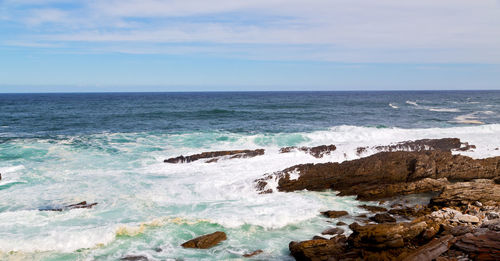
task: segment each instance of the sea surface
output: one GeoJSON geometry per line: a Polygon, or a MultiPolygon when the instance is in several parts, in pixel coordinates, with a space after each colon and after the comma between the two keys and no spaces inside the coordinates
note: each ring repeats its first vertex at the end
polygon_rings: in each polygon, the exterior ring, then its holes
{"type": "MultiPolygon", "coordinates": [[[[363,213],[353,197],[336,197],[334,191],[258,194],[253,181],[265,175],[300,163],[337,162],[359,158],[355,148],[362,146],[386,145],[396,142],[426,138],[456,137],[477,146],[476,150],[460,153],[476,158],[500,156],[500,91],[462,91],[402,92],[286,92],[144,93],[46,94],[0,94],[0,253],[0,260],[117,260],[128,255],[141,255],[153,260],[242,260],[242,255],[260,249],[265,252],[253,258],[260,260],[289,260],[288,243],[293,240],[306,240],[332,225],[318,213],[328,209],[347,210],[352,214],[363,213]],[[162,163],[167,158],[207,151],[264,148],[266,155],[245,159],[224,159],[214,163],[199,161],[183,164],[162,163]],[[218,231],[226,231],[229,239],[208,250],[184,249],[179,245],[196,236],[218,231]],[[338,148],[331,155],[318,159],[302,152],[278,154],[279,147],[289,146],[311,146],[335,144],[338,148]],[[99,203],[93,209],[75,209],[61,212],[39,211],[44,208],[57,207],[80,202],[99,203]]],[[[369,149],[363,156],[377,152],[369,149]]]]}

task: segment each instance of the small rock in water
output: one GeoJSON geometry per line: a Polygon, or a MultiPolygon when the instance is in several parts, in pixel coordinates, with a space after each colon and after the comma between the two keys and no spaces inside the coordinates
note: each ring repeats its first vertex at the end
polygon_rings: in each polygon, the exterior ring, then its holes
{"type": "Polygon", "coordinates": [[[120,260],[129,261],[148,261],[149,259],[147,257],[143,256],[135,256],[129,255],[131,256],[126,256],[121,258],[120,260]]]}
{"type": "Polygon", "coordinates": [[[336,218],[344,216],[350,214],[346,211],[338,211],[330,210],[332,211],[328,211],[322,212],[320,213],[327,217],[332,218],[336,218]]]}
{"type": "Polygon", "coordinates": [[[364,205],[360,205],[359,207],[369,211],[372,212],[383,212],[387,211],[387,209],[383,207],[367,205],[366,204],[364,205]]]}
{"type": "Polygon", "coordinates": [[[251,257],[262,253],[263,251],[264,250],[259,250],[261,249],[257,250],[251,253],[244,254],[243,257],[251,257]]]}
{"type": "Polygon", "coordinates": [[[396,219],[389,214],[388,213],[384,213],[382,214],[376,214],[375,216],[371,217],[370,216],[370,220],[375,221],[377,223],[391,223],[396,222],[396,219]]]}
{"type": "Polygon", "coordinates": [[[342,226],[347,225],[347,224],[341,221],[340,221],[335,224],[338,226],[342,226]]]}
{"type": "Polygon", "coordinates": [[[227,239],[226,233],[219,231],[213,233],[201,236],[188,241],[182,244],[181,246],[185,248],[193,248],[206,249],[212,247],[216,245],[220,242],[227,239]]]}
{"type": "Polygon", "coordinates": [[[2,178],[1,172],[0,175],[0,182],[2,178]]]}
{"type": "Polygon", "coordinates": [[[325,230],[320,234],[325,235],[333,235],[342,234],[344,233],[344,229],[340,228],[330,228],[325,230]]]}
{"type": "Polygon", "coordinates": [[[89,209],[98,204],[99,203],[93,203],[89,204],[88,205],[86,201],[82,201],[82,202],[65,206],[58,208],[50,207],[38,209],[41,211],[59,211],[75,209],[82,208],[87,208],[89,209]]]}

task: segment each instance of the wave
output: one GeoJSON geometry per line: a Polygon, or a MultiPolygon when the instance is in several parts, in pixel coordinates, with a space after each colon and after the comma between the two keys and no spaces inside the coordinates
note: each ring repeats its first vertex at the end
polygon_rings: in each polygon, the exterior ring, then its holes
{"type": "Polygon", "coordinates": [[[452,108],[430,108],[427,110],[431,111],[440,112],[458,112],[462,111],[460,109],[452,108]]]}
{"type": "Polygon", "coordinates": [[[396,105],[391,104],[393,103],[389,103],[389,106],[394,109],[398,109],[399,107],[396,105]]]}

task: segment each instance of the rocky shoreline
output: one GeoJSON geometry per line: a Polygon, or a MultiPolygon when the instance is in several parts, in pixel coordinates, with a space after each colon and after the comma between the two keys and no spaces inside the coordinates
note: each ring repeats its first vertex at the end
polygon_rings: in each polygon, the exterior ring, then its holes
{"type": "MultiPolygon", "coordinates": [[[[454,138],[409,141],[383,146],[357,148],[356,155],[363,156],[369,150],[379,152],[359,159],[337,163],[299,164],[271,174],[266,174],[254,182],[258,193],[291,192],[304,190],[315,191],[331,190],[338,191],[337,196],[353,196],[362,201],[380,201],[379,205],[363,204],[359,207],[371,213],[352,217],[357,221],[348,225],[342,221],[351,215],[345,210],[329,210],[320,213],[336,225],[317,232],[322,236],[315,235],[311,240],[289,243],[290,254],[297,260],[489,260],[500,260],[500,156],[478,160],[452,152],[473,150],[475,146],[454,138]],[[427,203],[422,205],[410,204],[406,202],[395,202],[396,198],[427,192],[427,203]]],[[[203,159],[210,163],[223,159],[258,157],[266,152],[262,149],[251,150],[217,151],[166,159],[165,163],[188,163],[203,159]]],[[[226,233],[219,231],[187,241],[181,246],[189,248],[209,248],[226,239],[226,233]]],[[[337,150],[335,144],[313,147],[287,147],[279,149],[279,154],[297,151],[307,153],[319,159],[337,150]]],[[[262,250],[243,255],[249,257],[260,254],[262,250]]]]}
{"type": "MultiPolygon", "coordinates": [[[[452,150],[469,150],[475,147],[455,139],[441,139],[439,140],[423,140],[380,147],[381,152],[361,159],[339,163],[304,164],[291,167],[256,180],[256,188],[262,193],[271,193],[275,191],[290,192],[304,190],[320,191],[330,189],[339,191],[339,196],[354,195],[360,200],[370,201],[383,199],[389,201],[397,196],[424,193],[434,193],[427,205],[420,206],[396,204],[391,210],[381,206],[361,205],[360,207],[377,214],[371,216],[365,215],[355,217],[364,224],[353,223],[348,226],[348,231],[344,233],[345,222],[337,222],[337,227],[326,229],[321,235],[334,235],[329,238],[316,236],[309,240],[289,243],[290,254],[297,260],[500,260],[500,156],[484,159],[475,159],[465,156],[452,154],[452,150]],[[277,181],[277,188],[268,187],[271,179],[277,181]]],[[[344,211],[329,210],[321,213],[326,217],[336,219],[349,214],[344,211]]],[[[357,149],[361,154],[364,149],[357,149]]]]}

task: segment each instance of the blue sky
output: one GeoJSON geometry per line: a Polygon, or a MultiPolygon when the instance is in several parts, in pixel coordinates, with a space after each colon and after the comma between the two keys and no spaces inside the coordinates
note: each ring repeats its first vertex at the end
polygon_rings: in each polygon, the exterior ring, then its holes
{"type": "Polygon", "coordinates": [[[426,0],[412,1],[390,0],[252,0],[0,0],[0,92],[147,91],[351,90],[500,89],[500,0],[426,0]]]}

